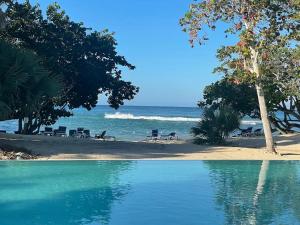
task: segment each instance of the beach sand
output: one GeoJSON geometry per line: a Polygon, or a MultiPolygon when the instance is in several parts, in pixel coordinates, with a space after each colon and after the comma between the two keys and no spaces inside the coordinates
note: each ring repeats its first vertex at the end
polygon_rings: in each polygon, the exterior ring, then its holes
{"type": "Polygon", "coordinates": [[[283,135],[275,137],[277,145],[277,150],[282,156],[264,152],[264,141],[263,137],[257,137],[237,138],[231,139],[228,146],[219,146],[197,145],[187,141],[179,141],[175,143],[157,142],[158,143],[111,141],[98,141],[94,140],[59,137],[37,136],[31,136],[8,134],[0,134],[0,145],[12,146],[18,148],[24,148],[40,155],[39,159],[42,160],[121,160],[131,159],[182,160],[300,160],[300,135],[283,135]]]}

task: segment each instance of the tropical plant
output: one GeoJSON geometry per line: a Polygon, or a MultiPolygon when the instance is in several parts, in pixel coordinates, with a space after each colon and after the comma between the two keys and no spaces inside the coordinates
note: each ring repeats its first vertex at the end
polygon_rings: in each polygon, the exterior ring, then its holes
{"type": "MultiPolygon", "coordinates": [[[[59,94],[62,87],[58,77],[53,75],[42,66],[39,59],[33,52],[17,48],[5,42],[0,41],[0,102],[1,106],[0,111],[0,119],[3,120],[15,118],[19,118],[21,123],[24,117],[31,119],[31,115],[39,112],[43,105],[45,98],[51,98],[59,94]]],[[[20,132],[22,129],[22,125],[21,127],[20,132]]]]}
{"type": "Polygon", "coordinates": [[[220,144],[224,143],[226,138],[230,135],[231,132],[239,128],[240,122],[240,118],[238,113],[234,111],[232,107],[226,105],[218,107],[209,107],[203,108],[203,115],[201,120],[196,127],[192,127],[192,133],[195,138],[195,142],[200,144],[204,143],[215,144],[220,144]]]}
{"type": "Polygon", "coordinates": [[[65,90],[54,98],[45,99],[43,106],[38,114],[33,112],[31,116],[33,118],[31,126],[35,128],[33,132],[36,133],[41,125],[45,124],[49,125],[55,123],[59,117],[72,115],[72,109],[82,107],[89,110],[96,106],[100,95],[106,95],[108,98],[108,102],[114,109],[124,104],[124,100],[132,100],[138,91],[138,88],[131,83],[122,79],[122,72],[123,68],[131,70],[136,68],[126,61],[125,57],[118,55],[116,49],[117,43],[112,33],[106,30],[99,32],[86,27],[80,22],[74,22],[70,18],[56,3],[49,6],[44,15],[38,5],[31,5],[28,0],[23,3],[15,2],[8,5],[6,12],[9,22],[4,30],[0,32],[0,37],[8,41],[21,47],[33,50],[42,60],[42,63],[45,68],[55,74],[61,74],[65,90]]]}
{"type": "Polygon", "coordinates": [[[266,103],[264,85],[262,81],[265,76],[264,66],[266,66],[266,60],[271,49],[289,46],[291,42],[299,39],[299,20],[298,20],[300,8],[298,0],[287,1],[263,0],[251,0],[247,1],[243,0],[205,1],[200,0],[190,5],[190,9],[180,21],[185,31],[189,33],[191,38],[190,41],[192,46],[196,40],[201,44],[208,38],[203,31],[206,27],[214,31],[217,25],[221,23],[226,27],[225,33],[235,35],[239,40],[235,45],[224,47],[219,51],[219,58],[226,64],[238,71],[240,83],[244,80],[253,80],[255,84],[263,127],[266,141],[266,149],[271,152],[276,152],[273,140],[266,103]]]}
{"type": "MultiPolygon", "coordinates": [[[[284,133],[292,133],[297,131],[300,127],[300,101],[299,97],[300,91],[300,77],[294,74],[294,79],[290,76],[290,81],[284,81],[284,79],[279,79],[287,88],[282,88],[282,86],[273,82],[265,83],[265,92],[268,111],[270,111],[269,118],[273,126],[281,132],[284,133]]],[[[217,107],[221,105],[230,105],[235,111],[239,113],[241,117],[248,116],[252,118],[260,118],[259,107],[255,88],[255,84],[240,83],[230,76],[225,76],[220,80],[205,87],[203,96],[203,100],[198,102],[199,107],[208,107],[213,106],[217,107]]]]}

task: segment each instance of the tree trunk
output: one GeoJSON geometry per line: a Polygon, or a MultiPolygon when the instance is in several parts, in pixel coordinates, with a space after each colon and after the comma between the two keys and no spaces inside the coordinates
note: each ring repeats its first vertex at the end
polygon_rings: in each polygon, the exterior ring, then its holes
{"type": "Polygon", "coordinates": [[[265,138],[266,144],[266,148],[268,152],[276,152],[274,145],[274,143],[271,128],[267,110],[264,93],[263,89],[261,84],[257,84],[256,87],[257,94],[258,98],[259,105],[261,118],[262,121],[265,138]]]}
{"type": "Polygon", "coordinates": [[[22,130],[22,118],[19,118],[18,121],[18,133],[21,134],[22,130]]]}
{"type": "Polygon", "coordinates": [[[251,48],[251,55],[253,71],[255,74],[258,80],[256,85],[256,89],[257,93],[259,106],[260,110],[261,119],[262,121],[265,138],[266,144],[266,150],[269,152],[276,153],[275,146],[274,148],[274,143],[272,134],[271,127],[268,115],[265,99],[265,97],[262,84],[260,81],[261,75],[258,60],[258,52],[251,48]]]}

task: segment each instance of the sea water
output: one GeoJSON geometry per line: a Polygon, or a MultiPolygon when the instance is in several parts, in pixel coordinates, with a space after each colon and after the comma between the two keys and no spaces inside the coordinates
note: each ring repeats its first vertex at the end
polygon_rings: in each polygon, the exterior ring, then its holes
{"type": "Polygon", "coordinates": [[[300,162],[296,161],[173,161],[75,161],[21,162],[0,162],[0,225],[7,225],[150,225],[235,225],[239,224],[246,225],[250,224],[265,225],[271,224],[292,225],[300,224],[300,162]]]}
{"type": "MultiPolygon", "coordinates": [[[[66,118],[61,118],[52,126],[56,128],[59,126],[67,126],[68,129],[76,129],[79,127],[83,127],[90,130],[92,135],[99,133],[106,130],[108,135],[116,136],[117,140],[138,141],[144,140],[149,134],[150,136],[153,129],[158,129],[160,134],[168,134],[175,131],[181,139],[188,139],[192,137],[190,132],[192,127],[196,125],[198,121],[200,121],[202,115],[202,111],[200,108],[192,107],[164,107],[142,106],[123,106],[116,110],[113,109],[108,106],[98,106],[90,111],[83,109],[77,109],[73,110],[74,116],[66,118]]],[[[10,121],[4,121],[0,122],[0,129],[10,132],[17,130],[17,121],[12,120],[10,121]]],[[[242,123],[241,127],[254,126],[261,126],[260,121],[248,119],[244,119],[242,123]]]]}

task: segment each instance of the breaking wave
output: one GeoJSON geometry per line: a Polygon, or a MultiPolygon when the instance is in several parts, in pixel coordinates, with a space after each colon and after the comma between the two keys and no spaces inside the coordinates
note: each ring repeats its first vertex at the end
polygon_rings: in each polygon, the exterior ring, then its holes
{"type": "MultiPolygon", "coordinates": [[[[183,122],[197,122],[201,120],[201,118],[181,117],[175,117],[155,116],[136,116],[132,114],[128,113],[129,114],[117,112],[113,114],[105,113],[104,118],[107,119],[113,119],[132,120],[145,120],[160,121],[164,121],[183,122]]],[[[258,120],[243,120],[242,119],[241,124],[246,125],[252,125],[254,126],[262,123],[258,120]]]]}
{"type": "Polygon", "coordinates": [[[114,119],[133,120],[148,120],[165,121],[184,122],[197,122],[201,119],[199,118],[178,117],[173,117],[155,116],[136,116],[132,114],[129,114],[121,113],[118,112],[114,114],[105,114],[104,118],[107,119],[114,119]]]}

